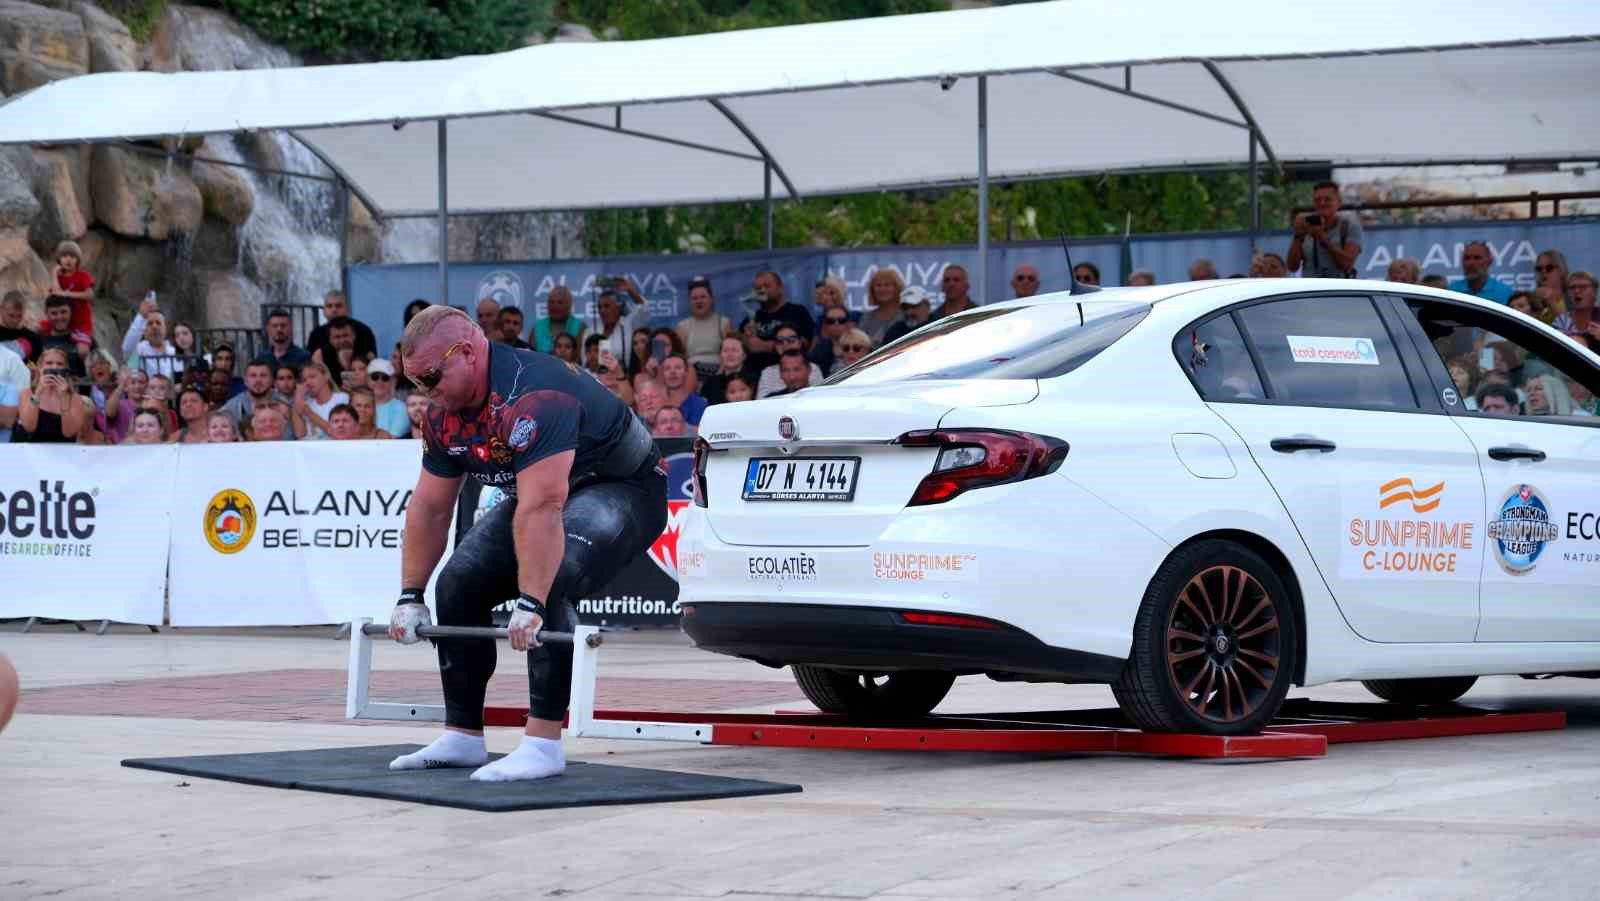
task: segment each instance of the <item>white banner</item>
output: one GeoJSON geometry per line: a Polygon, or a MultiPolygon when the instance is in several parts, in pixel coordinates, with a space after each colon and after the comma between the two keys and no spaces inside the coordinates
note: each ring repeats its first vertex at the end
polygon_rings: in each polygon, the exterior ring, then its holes
{"type": "Polygon", "coordinates": [[[4,444],[0,446],[0,575],[6,588],[0,591],[0,617],[35,616],[75,620],[108,619],[127,623],[161,624],[166,583],[167,549],[178,447],[84,447],[60,444],[4,444]]]}
{"type": "Polygon", "coordinates": [[[386,621],[398,593],[401,538],[405,511],[419,474],[421,446],[417,440],[306,442],[185,446],[179,463],[171,541],[171,625],[178,626],[300,625],[344,622],[363,615],[386,621]]]}

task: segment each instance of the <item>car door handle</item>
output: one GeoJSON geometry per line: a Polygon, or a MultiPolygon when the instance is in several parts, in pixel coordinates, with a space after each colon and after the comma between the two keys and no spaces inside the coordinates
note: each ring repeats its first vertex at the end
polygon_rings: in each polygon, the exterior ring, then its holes
{"type": "Polygon", "coordinates": [[[1528,460],[1534,462],[1543,462],[1546,458],[1546,454],[1542,451],[1531,448],[1516,446],[1489,447],[1487,453],[1490,458],[1497,461],[1528,460]]]}
{"type": "Polygon", "coordinates": [[[1275,438],[1270,441],[1271,450],[1282,453],[1292,453],[1303,450],[1316,450],[1322,453],[1330,453],[1336,449],[1336,444],[1332,441],[1311,437],[1292,437],[1288,438],[1275,438]]]}

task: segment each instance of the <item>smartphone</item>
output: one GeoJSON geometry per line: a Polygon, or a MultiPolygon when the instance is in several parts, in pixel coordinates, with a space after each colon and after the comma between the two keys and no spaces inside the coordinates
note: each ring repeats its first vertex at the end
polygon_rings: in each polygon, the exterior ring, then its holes
{"type": "Polygon", "coordinates": [[[70,374],[70,370],[66,368],[51,368],[43,370],[45,375],[55,376],[63,378],[68,378],[70,374]]]}
{"type": "Polygon", "coordinates": [[[1480,350],[1479,364],[1479,369],[1484,372],[1488,372],[1494,369],[1496,362],[1496,356],[1494,348],[1486,347],[1480,350]]]}
{"type": "Polygon", "coordinates": [[[669,352],[669,348],[666,342],[658,340],[653,342],[652,353],[653,358],[659,363],[665,360],[669,352]]]}
{"type": "Polygon", "coordinates": [[[1306,218],[1307,224],[1313,226],[1321,226],[1323,221],[1320,214],[1309,214],[1306,218]]]}

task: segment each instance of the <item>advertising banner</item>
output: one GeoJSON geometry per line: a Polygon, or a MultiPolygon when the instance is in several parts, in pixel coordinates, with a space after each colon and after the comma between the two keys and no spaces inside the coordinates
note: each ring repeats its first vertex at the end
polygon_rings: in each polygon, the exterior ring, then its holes
{"type": "MultiPolygon", "coordinates": [[[[522,309],[528,319],[545,316],[549,290],[565,284],[575,296],[574,312],[593,328],[597,320],[594,305],[605,276],[626,275],[647,299],[654,325],[672,325],[689,314],[686,286],[690,277],[706,274],[712,284],[719,312],[739,324],[750,311],[753,276],[763,269],[773,268],[784,280],[787,298],[813,311],[814,283],[826,273],[844,280],[851,310],[868,310],[866,285],[879,269],[893,269],[906,284],[926,289],[942,304],[941,282],[946,265],[967,267],[975,296],[992,303],[1013,297],[1009,278],[1019,264],[1038,268],[1042,293],[1067,288],[1066,259],[1058,239],[991,244],[987,291],[977,290],[976,246],[912,247],[896,246],[837,249],[810,249],[463,264],[450,265],[450,303],[468,310],[484,297],[522,309]]],[[[1520,290],[1533,288],[1535,256],[1545,249],[1561,249],[1571,261],[1600,257],[1600,231],[1592,217],[1567,219],[1517,220],[1475,223],[1371,226],[1366,229],[1356,267],[1359,277],[1382,279],[1395,257],[1416,258],[1423,273],[1461,278],[1461,253],[1467,241],[1486,241],[1494,257],[1490,275],[1520,290]]],[[[432,263],[350,267],[352,311],[372,326],[385,353],[399,339],[404,305],[416,298],[437,300],[437,269],[432,263]]],[[[1187,280],[1189,265],[1200,257],[1211,260],[1222,277],[1249,272],[1252,250],[1249,234],[1229,232],[1134,236],[1126,242],[1132,269],[1150,269],[1162,283],[1187,280]]],[[[1107,287],[1121,283],[1123,240],[1114,236],[1070,239],[1073,261],[1094,263],[1107,287]]],[[[1257,248],[1286,256],[1290,242],[1287,230],[1260,233],[1257,248]]]]}
{"type": "Polygon", "coordinates": [[[167,577],[167,548],[178,447],[174,446],[128,447],[84,447],[56,444],[0,444],[0,569],[7,588],[0,592],[0,617],[36,616],[73,620],[100,620],[147,624],[161,624],[167,577]]]}
{"type": "Polygon", "coordinates": [[[176,626],[295,625],[343,622],[365,615],[386,622],[397,594],[404,515],[417,479],[420,441],[338,441],[184,446],[178,468],[171,533],[171,623],[176,626]]]}

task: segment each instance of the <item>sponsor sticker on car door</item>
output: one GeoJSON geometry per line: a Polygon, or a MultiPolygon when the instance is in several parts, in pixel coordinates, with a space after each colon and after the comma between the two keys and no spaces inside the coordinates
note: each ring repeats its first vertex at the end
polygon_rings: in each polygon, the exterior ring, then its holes
{"type": "Polygon", "coordinates": [[[1424,472],[1414,475],[1401,475],[1376,483],[1357,483],[1344,485],[1342,503],[1345,534],[1341,539],[1340,576],[1351,579],[1414,579],[1475,581],[1479,576],[1484,540],[1478,505],[1480,496],[1476,490],[1452,490],[1448,480],[1428,478],[1424,472]]]}

